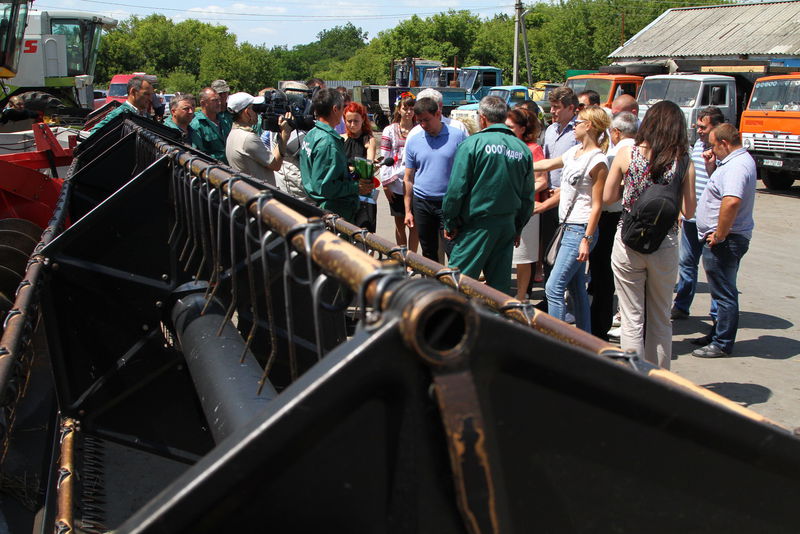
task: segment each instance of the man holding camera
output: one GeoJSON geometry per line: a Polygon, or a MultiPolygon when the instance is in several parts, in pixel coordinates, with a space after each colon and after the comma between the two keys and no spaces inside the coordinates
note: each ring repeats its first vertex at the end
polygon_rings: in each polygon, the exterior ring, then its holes
{"type": "Polygon", "coordinates": [[[352,222],[359,207],[359,181],[350,177],[344,150],[344,139],[334,130],[343,117],[343,96],[334,89],[322,88],[317,91],[312,99],[313,107],[318,119],[303,140],[300,156],[300,165],[303,187],[310,197],[322,208],[333,212],[352,222]]]}
{"type": "Polygon", "coordinates": [[[267,149],[253,129],[258,120],[258,114],[253,108],[253,104],[264,104],[264,97],[254,97],[247,93],[241,92],[231,95],[227,100],[228,111],[233,115],[233,123],[231,131],[227,139],[225,152],[229,165],[233,168],[243,173],[248,174],[260,182],[275,186],[276,182],[274,172],[280,168],[285,150],[285,144],[290,132],[290,127],[284,117],[279,117],[278,121],[281,133],[271,151],[267,149]]]}

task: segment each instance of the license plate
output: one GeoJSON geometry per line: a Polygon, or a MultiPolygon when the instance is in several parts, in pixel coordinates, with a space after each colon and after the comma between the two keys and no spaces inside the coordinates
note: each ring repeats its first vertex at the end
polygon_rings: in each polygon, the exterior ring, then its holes
{"type": "Polygon", "coordinates": [[[764,166],[777,167],[782,167],[784,161],[778,160],[763,159],[763,164],[764,166]]]}

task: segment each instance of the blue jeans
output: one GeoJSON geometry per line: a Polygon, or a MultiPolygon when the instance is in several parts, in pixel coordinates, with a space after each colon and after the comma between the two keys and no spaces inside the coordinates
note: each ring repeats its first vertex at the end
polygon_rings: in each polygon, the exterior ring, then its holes
{"type": "MultiPolygon", "coordinates": [[[[577,260],[580,243],[585,234],[586,224],[566,224],[557,256],[545,288],[549,314],[564,321],[566,315],[565,290],[569,289],[573,302],[576,327],[591,333],[590,307],[585,278],[586,263],[577,260]]],[[[590,252],[594,247],[597,241],[598,232],[596,230],[590,246],[590,252]]]]}
{"type": "MultiPolygon", "coordinates": [[[[705,242],[698,239],[696,222],[683,220],[679,253],[679,276],[673,306],[688,314],[696,292],[698,273],[698,268],[705,242]]],[[[716,321],[717,309],[716,302],[711,298],[710,315],[712,319],[716,321]]]]}
{"type": "Polygon", "coordinates": [[[674,307],[688,314],[696,291],[699,261],[702,256],[704,242],[698,239],[696,222],[683,220],[679,253],[679,276],[674,303],[674,307]]]}
{"type": "Polygon", "coordinates": [[[711,334],[712,338],[711,342],[728,354],[732,351],[738,327],[739,312],[738,293],[736,282],[740,261],[749,248],[749,239],[741,235],[735,234],[729,234],[723,242],[712,247],[704,246],[702,253],[704,267],[710,288],[711,296],[717,305],[717,319],[711,334]]]}

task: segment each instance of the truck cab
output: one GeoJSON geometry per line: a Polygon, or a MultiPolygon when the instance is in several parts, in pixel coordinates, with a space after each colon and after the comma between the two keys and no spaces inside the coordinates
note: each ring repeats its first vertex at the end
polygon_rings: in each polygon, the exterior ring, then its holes
{"type": "Polygon", "coordinates": [[[756,80],[747,108],[742,114],[740,129],[743,145],[753,156],[756,161],[760,178],[769,189],[784,190],[790,188],[800,172],[800,72],[784,75],[763,77],[756,80]]]}
{"type": "Polygon", "coordinates": [[[422,83],[422,87],[447,88],[455,78],[458,82],[458,87],[465,90],[465,96],[461,99],[467,102],[451,102],[452,105],[477,102],[489,93],[490,89],[502,84],[502,72],[499,68],[488,66],[470,66],[456,70],[452,67],[444,67],[436,69],[429,69],[426,73],[422,83]]]}
{"type": "Polygon", "coordinates": [[[639,106],[639,118],[642,119],[650,107],[656,103],[665,100],[673,102],[679,106],[683,112],[686,120],[688,137],[690,144],[694,144],[696,137],[695,123],[699,111],[708,106],[717,106],[722,112],[727,123],[736,124],[737,120],[737,84],[734,77],[723,75],[689,74],[652,75],[644,79],[637,98],[639,106]]]}
{"type": "Polygon", "coordinates": [[[588,90],[594,90],[600,95],[601,105],[610,109],[612,103],[615,98],[623,94],[627,94],[636,97],[644,79],[642,76],[618,74],[593,73],[574,76],[568,78],[565,85],[573,90],[576,95],[588,90]]]}
{"type": "MultiPolygon", "coordinates": [[[[497,96],[503,99],[509,107],[513,107],[518,104],[528,100],[528,88],[521,85],[510,85],[493,87],[488,91],[487,96],[497,96]]],[[[468,129],[472,133],[479,131],[480,127],[478,119],[478,102],[460,106],[451,112],[450,118],[459,120],[467,125],[468,129]]]]}

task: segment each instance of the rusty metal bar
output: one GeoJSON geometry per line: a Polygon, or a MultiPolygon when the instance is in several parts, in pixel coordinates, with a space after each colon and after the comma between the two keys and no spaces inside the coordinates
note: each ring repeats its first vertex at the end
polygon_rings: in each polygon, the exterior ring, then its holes
{"type": "Polygon", "coordinates": [[[555,318],[537,309],[485,284],[416,253],[401,250],[395,244],[372,233],[366,233],[354,225],[338,217],[331,216],[324,218],[332,231],[348,236],[353,242],[361,242],[367,247],[395,260],[421,274],[435,279],[457,290],[469,298],[477,300],[513,320],[532,327],[539,331],[564,342],[579,346],[598,354],[615,348],[606,342],[555,318]]]}
{"type": "Polygon", "coordinates": [[[70,418],[63,418],[60,430],[60,450],[61,448],[56,486],[57,496],[57,512],[54,531],[58,534],[67,534],[73,532],[73,519],[75,479],[74,454],[75,450],[75,434],[77,430],[76,421],[70,418]]]}
{"type": "MultiPolygon", "coordinates": [[[[62,231],[66,216],[66,200],[70,191],[70,183],[65,181],[52,217],[28,261],[28,265],[22,280],[17,288],[13,306],[6,316],[0,340],[0,401],[3,405],[14,404],[24,395],[25,389],[20,386],[15,392],[9,389],[15,370],[30,342],[32,332],[38,317],[38,289],[44,269],[45,260],[40,251],[62,231]]],[[[12,415],[4,432],[3,440],[5,443],[13,427],[14,419],[12,415]]],[[[0,466],[4,461],[7,447],[3,446],[0,455],[0,466]]],[[[75,162],[70,167],[70,173],[74,170],[75,162]]]]}

